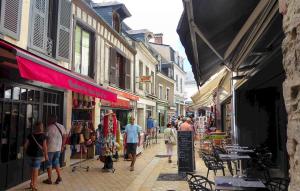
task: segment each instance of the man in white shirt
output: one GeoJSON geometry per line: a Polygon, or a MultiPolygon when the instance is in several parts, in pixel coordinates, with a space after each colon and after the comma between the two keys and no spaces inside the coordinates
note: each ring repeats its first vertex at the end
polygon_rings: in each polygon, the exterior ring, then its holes
{"type": "Polygon", "coordinates": [[[54,114],[48,118],[49,124],[47,128],[47,136],[48,152],[48,156],[49,160],[47,161],[46,162],[46,166],[48,174],[48,179],[44,180],[43,182],[47,184],[52,184],[52,179],[51,181],[52,173],[52,168],[56,168],[57,178],[54,184],[59,184],[62,180],[60,170],[59,160],[61,152],[63,152],[65,147],[66,135],[66,131],[63,125],[57,123],[57,118],[54,114]]]}

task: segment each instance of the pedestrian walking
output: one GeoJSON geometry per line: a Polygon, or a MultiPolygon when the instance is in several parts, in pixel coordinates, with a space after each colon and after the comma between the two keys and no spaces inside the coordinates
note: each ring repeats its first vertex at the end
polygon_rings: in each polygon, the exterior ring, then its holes
{"type": "Polygon", "coordinates": [[[27,139],[24,146],[26,153],[29,157],[29,161],[31,169],[31,176],[30,189],[33,191],[37,190],[37,179],[40,166],[42,160],[44,157],[47,162],[48,158],[47,151],[47,146],[46,137],[44,133],[44,129],[43,124],[42,122],[37,122],[34,126],[32,134],[28,135],[27,139]]]}
{"type": "Polygon", "coordinates": [[[179,130],[180,131],[194,131],[192,124],[191,118],[187,118],[182,120],[185,121],[180,125],[179,130]]]}
{"type": "Polygon", "coordinates": [[[155,126],[153,118],[152,118],[150,114],[147,119],[147,132],[151,139],[155,138],[154,137],[154,135],[155,129],[154,131],[155,126]]]}
{"type": "Polygon", "coordinates": [[[46,166],[48,175],[47,179],[43,181],[43,183],[48,184],[52,184],[52,168],[55,168],[57,174],[57,178],[55,182],[55,184],[59,184],[62,180],[60,169],[59,159],[60,157],[61,152],[63,152],[65,148],[66,135],[66,131],[63,125],[62,125],[57,122],[57,118],[54,114],[49,117],[49,124],[47,128],[47,135],[48,155],[48,161],[46,161],[46,166]]]}
{"type": "Polygon", "coordinates": [[[134,171],[134,167],[136,159],[136,150],[138,145],[139,147],[141,138],[140,134],[140,130],[139,126],[134,123],[135,119],[133,116],[130,119],[130,124],[127,124],[125,128],[125,137],[127,148],[127,153],[132,160],[131,163],[130,167],[130,171],[134,171]]]}
{"type": "Polygon", "coordinates": [[[167,127],[164,131],[164,138],[167,152],[168,158],[168,162],[170,163],[172,162],[173,150],[174,146],[176,145],[177,141],[176,137],[177,137],[175,128],[174,127],[170,122],[169,124],[168,122],[167,127]]]}

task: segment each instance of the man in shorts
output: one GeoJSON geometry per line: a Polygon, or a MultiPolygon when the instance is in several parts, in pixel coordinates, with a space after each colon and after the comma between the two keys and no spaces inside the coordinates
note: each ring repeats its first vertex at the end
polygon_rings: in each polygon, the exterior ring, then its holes
{"type": "Polygon", "coordinates": [[[61,152],[63,152],[65,147],[66,135],[66,131],[63,125],[57,123],[57,118],[54,114],[49,117],[49,124],[47,128],[47,134],[48,154],[48,161],[46,161],[46,166],[48,174],[48,179],[44,180],[43,183],[48,184],[52,184],[52,168],[55,168],[57,174],[57,178],[55,182],[55,184],[59,184],[62,180],[60,171],[60,167],[59,160],[61,152]]]}
{"type": "Polygon", "coordinates": [[[150,114],[147,119],[147,132],[151,139],[155,138],[154,137],[155,130],[155,126],[153,118],[152,118],[150,114]]]}
{"type": "Polygon", "coordinates": [[[140,146],[140,142],[141,138],[140,133],[140,129],[138,125],[134,124],[135,118],[132,116],[130,119],[130,124],[127,124],[125,128],[125,137],[127,148],[127,153],[132,160],[131,163],[130,167],[130,171],[134,171],[134,166],[136,159],[136,152],[137,146],[140,146]]]}

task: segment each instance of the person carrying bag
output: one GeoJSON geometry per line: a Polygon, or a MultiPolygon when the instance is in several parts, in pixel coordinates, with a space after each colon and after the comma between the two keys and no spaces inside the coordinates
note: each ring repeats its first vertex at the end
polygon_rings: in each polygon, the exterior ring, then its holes
{"type": "Polygon", "coordinates": [[[26,153],[29,158],[28,162],[32,170],[31,177],[30,189],[34,191],[37,190],[37,179],[39,170],[42,160],[43,162],[43,157],[47,162],[48,158],[47,151],[47,146],[46,137],[44,133],[44,129],[43,124],[42,122],[37,122],[34,126],[33,133],[28,136],[25,145],[25,149],[26,153]]]}
{"type": "Polygon", "coordinates": [[[164,131],[164,136],[165,142],[168,158],[168,162],[171,163],[172,161],[171,159],[173,154],[173,150],[174,144],[175,146],[177,142],[176,137],[176,131],[173,127],[171,123],[169,123],[168,122],[167,127],[164,131]]]}

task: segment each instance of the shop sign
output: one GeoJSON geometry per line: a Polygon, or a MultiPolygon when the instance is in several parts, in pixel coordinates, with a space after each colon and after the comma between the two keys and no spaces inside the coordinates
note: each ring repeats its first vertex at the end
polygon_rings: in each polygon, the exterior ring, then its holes
{"type": "Polygon", "coordinates": [[[151,76],[140,76],[139,79],[140,79],[140,83],[149,83],[150,82],[151,84],[151,76]]]}
{"type": "Polygon", "coordinates": [[[166,110],[166,108],[162,106],[158,106],[157,109],[160,110],[166,110]]]}
{"type": "Polygon", "coordinates": [[[118,108],[131,109],[132,107],[129,101],[120,99],[117,99],[117,102],[110,102],[105,100],[101,100],[101,106],[114,108],[118,108]]]}
{"type": "Polygon", "coordinates": [[[139,96],[134,95],[123,91],[119,90],[116,89],[111,87],[107,87],[108,89],[120,96],[131,100],[137,101],[139,100],[139,96]]]}

